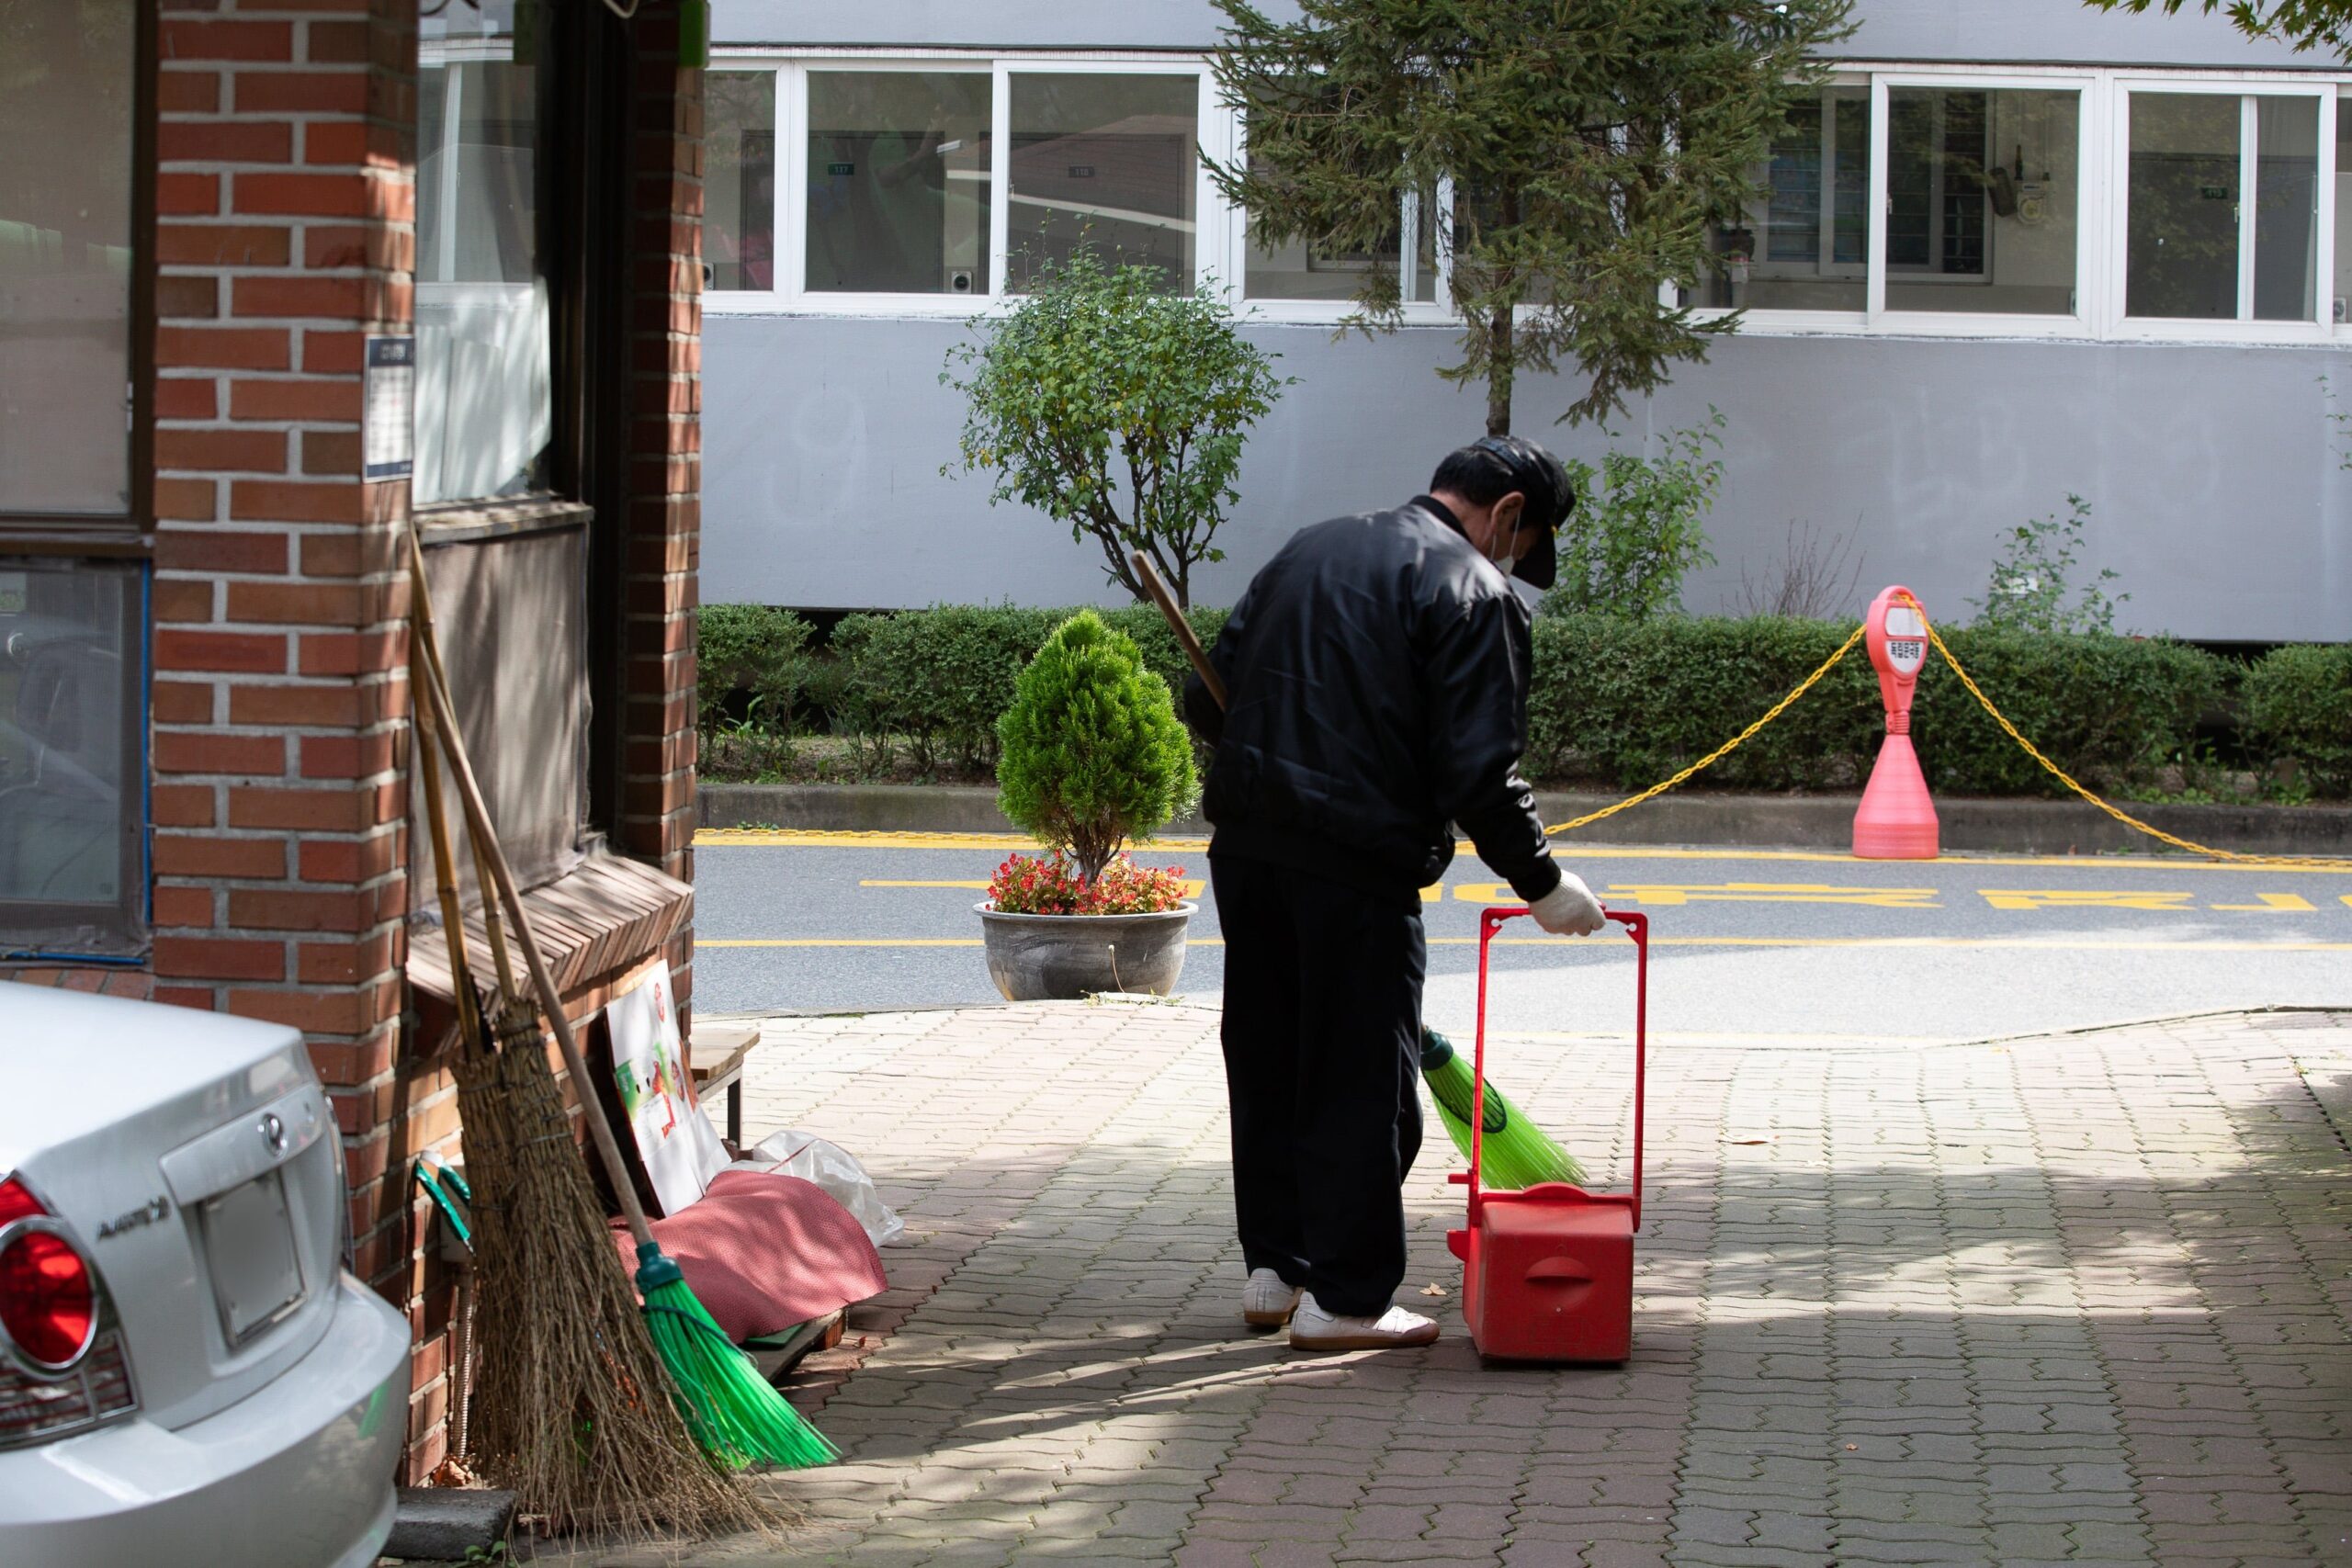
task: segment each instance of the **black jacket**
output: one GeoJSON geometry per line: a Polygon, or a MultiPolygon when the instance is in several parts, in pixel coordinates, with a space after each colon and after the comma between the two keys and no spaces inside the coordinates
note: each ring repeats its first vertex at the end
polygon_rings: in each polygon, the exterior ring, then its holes
{"type": "Polygon", "coordinates": [[[1540,899],[1561,881],[1529,786],[1517,772],[1525,743],[1531,653],[1531,615],[1502,575],[1465,539],[1450,510],[1426,495],[1397,510],[1334,519],[1301,530],[1253,580],[1219,634],[1211,660],[1228,689],[1232,711],[1221,714],[1196,675],[1186,682],[1186,716],[1216,749],[1202,804],[1215,829],[1210,852],[1268,861],[1407,899],[1440,878],[1455,852],[1449,823],[1458,824],[1522,899],[1540,899]]]}

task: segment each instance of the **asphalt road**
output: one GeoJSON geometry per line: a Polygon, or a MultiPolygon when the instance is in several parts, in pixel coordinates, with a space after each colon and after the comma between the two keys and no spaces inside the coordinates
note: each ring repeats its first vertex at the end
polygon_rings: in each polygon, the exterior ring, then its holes
{"type": "MultiPolygon", "coordinates": [[[[1933,863],[1867,863],[1825,852],[1562,846],[1561,856],[1613,906],[1649,912],[1655,938],[1650,1021],[1654,1039],[1973,1040],[2224,1008],[2352,1003],[2352,868],[2238,867],[2139,858],[1951,857],[1933,863]]],[[[695,999],[700,1011],[870,1011],[996,1000],[981,961],[975,904],[996,863],[1023,844],[988,837],[707,832],[698,840],[695,999]]],[[[1631,946],[1621,937],[1550,939],[1521,921],[1498,939],[1492,992],[1495,1024],[1516,1031],[1620,1039],[1631,1025],[1631,946]]],[[[1466,1030],[1474,1014],[1477,909],[1511,895],[1466,851],[1423,903],[1430,942],[1427,1015],[1440,1029],[1466,1030]]],[[[1215,996],[1221,985],[1223,951],[1213,898],[1203,895],[1181,991],[1215,996]]],[[[1204,848],[1196,840],[1137,857],[1205,876],[1204,848]]]]}

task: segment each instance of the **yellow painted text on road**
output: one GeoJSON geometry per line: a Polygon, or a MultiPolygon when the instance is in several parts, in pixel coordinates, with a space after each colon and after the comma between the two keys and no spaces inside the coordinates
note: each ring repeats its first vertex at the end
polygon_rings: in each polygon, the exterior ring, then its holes
{"type": "Polygon", "coordinates": [[[2192,912],[2192,893],[2139,890],[2041,889],[1978,889],[1993,908],[2007,910],[2063,909],[2075,908],[2192,912]]]}
{"type": "Polygon", "coordinates": [[[2216,910],[2231,911],[2315,913],[2315,907],[2307,899],[2297,894],[2263,893],[2253,896],[2256,902],[2238,904],[2217,903],[2210,907],[2216,910]]]}

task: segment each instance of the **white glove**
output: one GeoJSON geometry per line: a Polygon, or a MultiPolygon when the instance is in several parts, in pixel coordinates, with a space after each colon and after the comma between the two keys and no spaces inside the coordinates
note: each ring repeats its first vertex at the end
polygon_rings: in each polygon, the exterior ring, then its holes
{"type": "Polygon", "coordinates": [[[1601,930],[1606,921],[1601,906],[1584,882],[1576,874],[1564,872],[1559,886],[1531,906],[1531,915],[1544,931],[1552,934],[1588,935],[1601,930]]]}

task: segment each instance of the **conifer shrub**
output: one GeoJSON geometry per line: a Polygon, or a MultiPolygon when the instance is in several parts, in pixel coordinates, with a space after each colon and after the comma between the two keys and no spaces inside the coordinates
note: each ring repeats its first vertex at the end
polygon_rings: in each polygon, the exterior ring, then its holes
{"type": "Polygon", "coordinates": [[[1091,883],[1128,840],[1144,838],[1194,803],[1198,783],[1188,733],[1177,716],[1167,682],[1146,668],[1134,641],[1088,609],[1057,626],[1017,679],[1014,698],[999,721],[999,805],[1008,818],[1077,863],[1081,878],[1091,883]]]}

